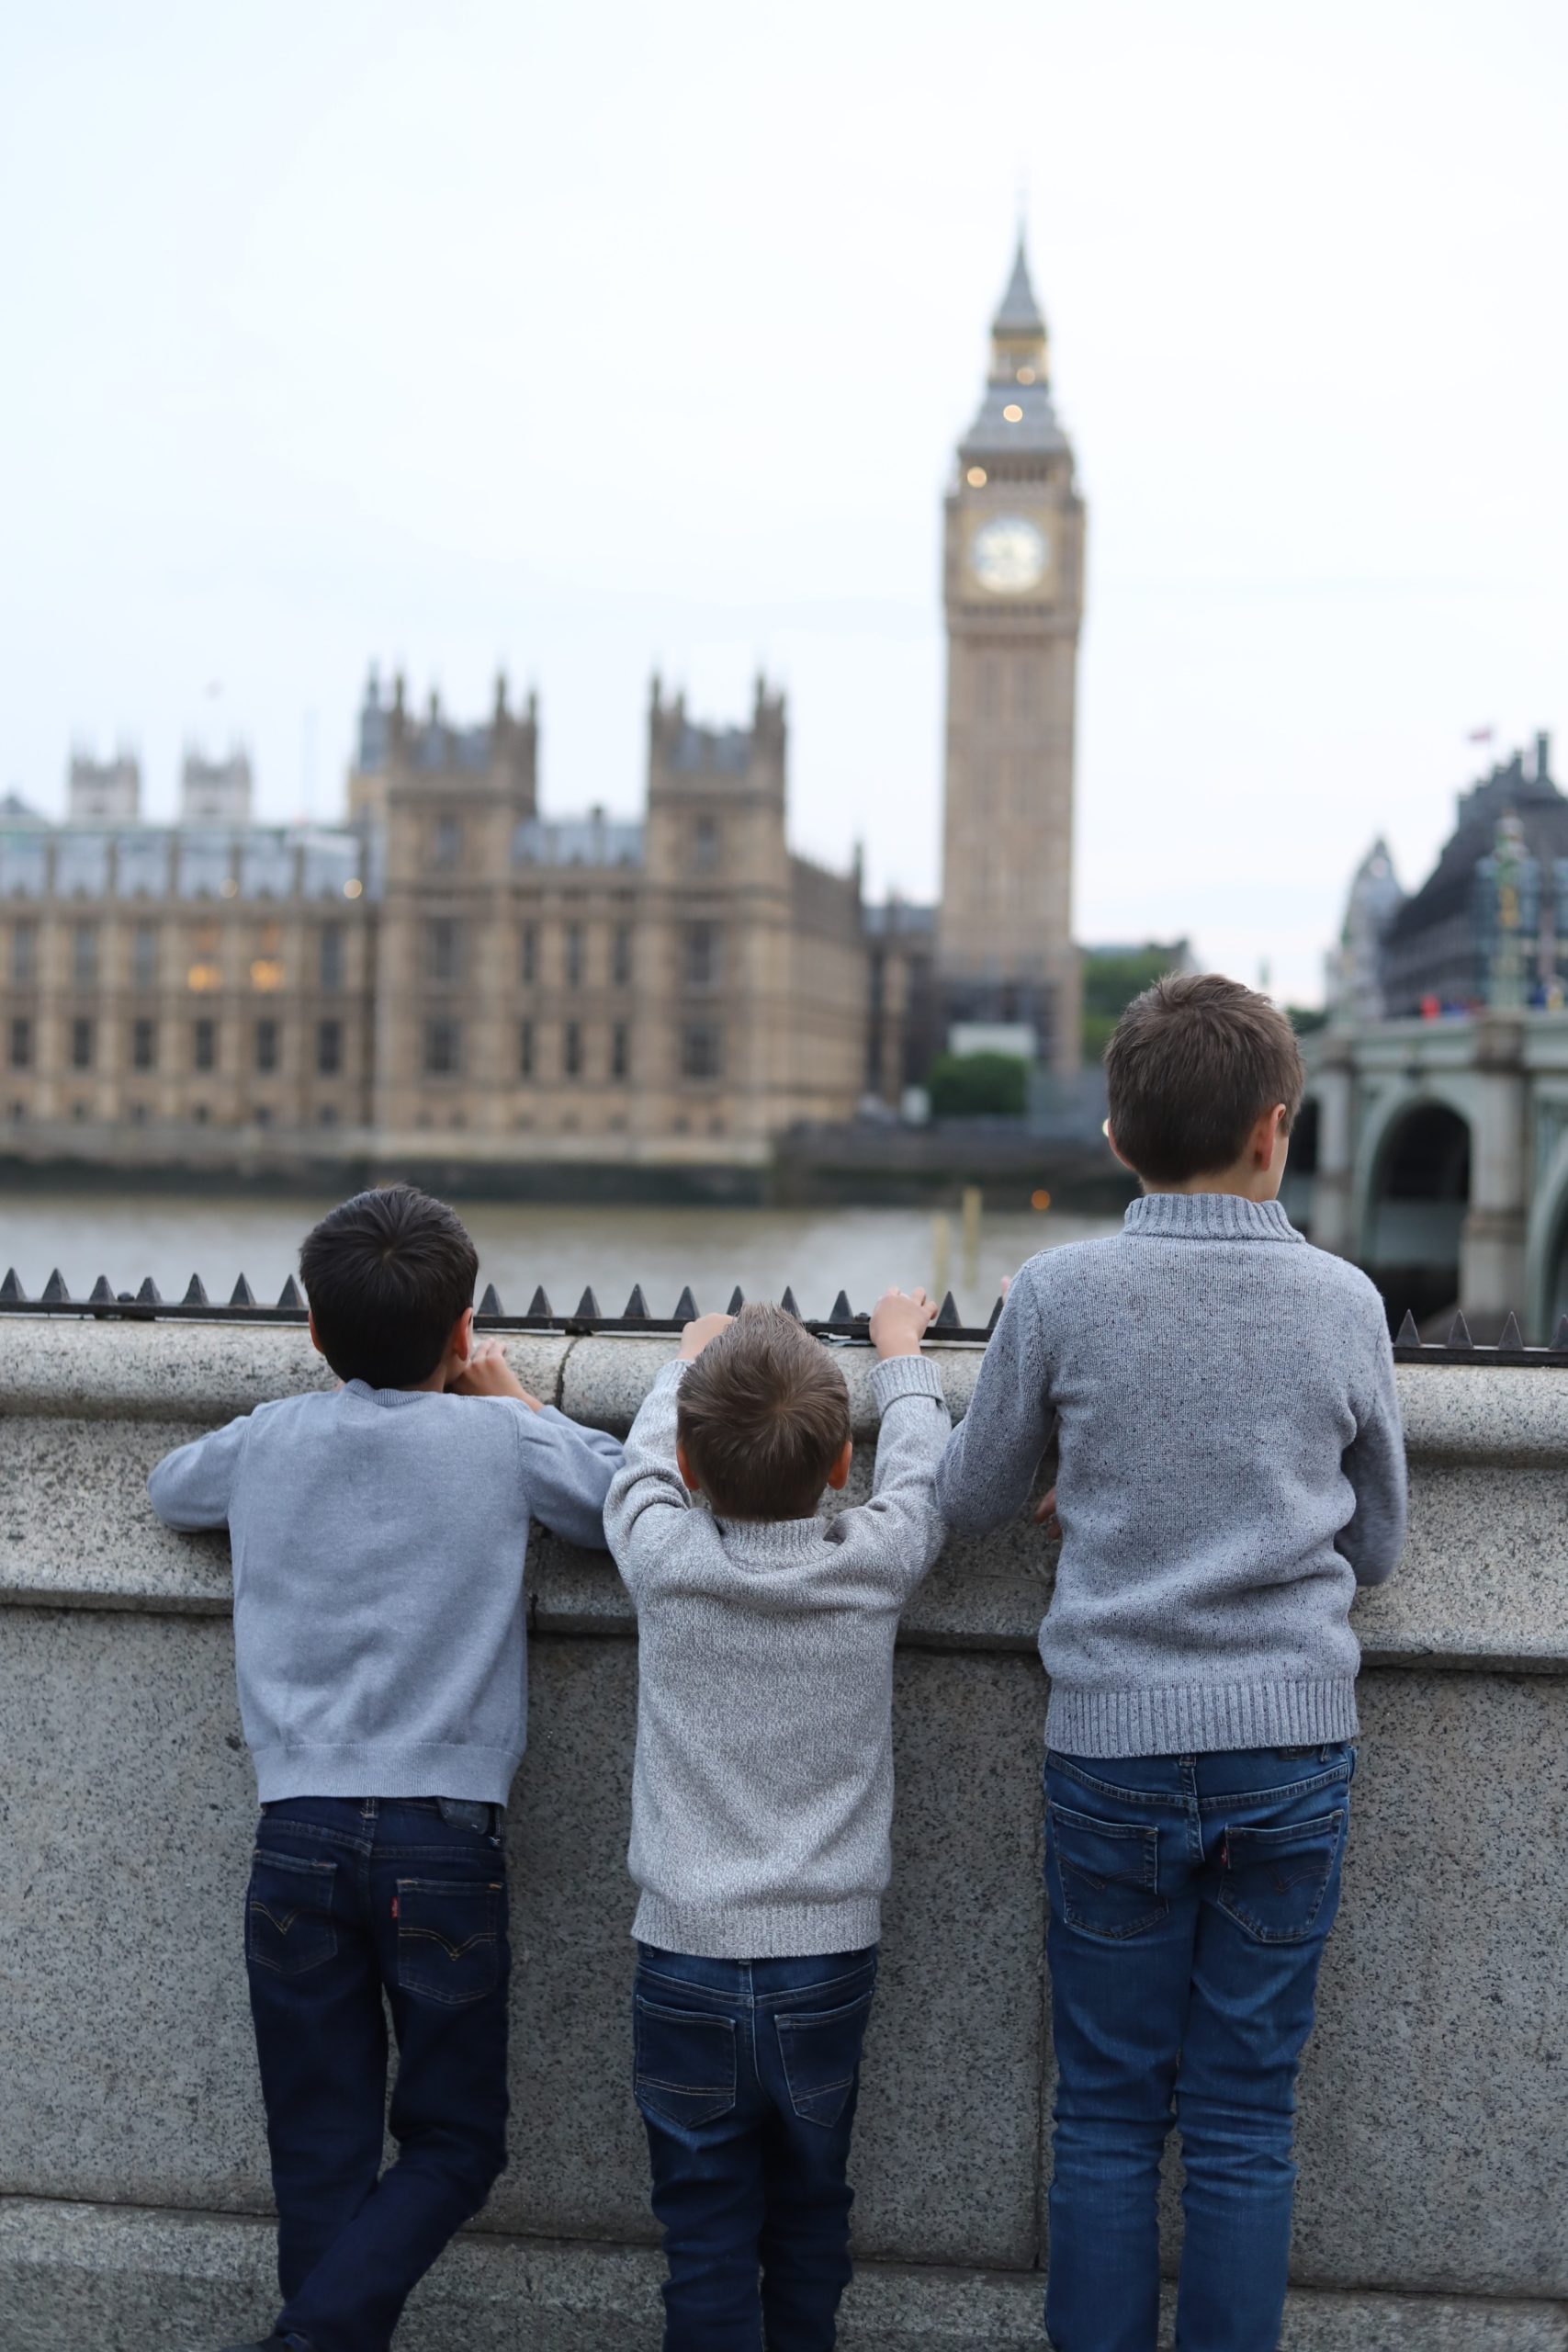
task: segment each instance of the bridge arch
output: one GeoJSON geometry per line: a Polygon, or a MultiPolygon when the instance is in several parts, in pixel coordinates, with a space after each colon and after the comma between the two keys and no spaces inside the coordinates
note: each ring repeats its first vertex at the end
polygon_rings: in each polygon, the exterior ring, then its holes
{"type": "Polygon", "coordinates": [[[1472,1110],[1461,1091],[1425,1080],[1401,1089],[1378,1103],[1359,1137],[1355,1185],[1357,1247],[1354,1254],[1382,1288],[1396,1320],[1409,1308],[1419,1321],[1459,1299],[1462,1234],[1471,1204],[1472,1110]]]}

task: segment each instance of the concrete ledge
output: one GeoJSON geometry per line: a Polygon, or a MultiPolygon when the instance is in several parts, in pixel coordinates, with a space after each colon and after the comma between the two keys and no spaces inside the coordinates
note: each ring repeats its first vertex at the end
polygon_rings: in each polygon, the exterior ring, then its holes
{"type": "MultiPolygon", "coordinates": [[[[274,2316],[273,2233],[270,2223],[232,2216],[0,2199],[0,2300],[6,2352],[138,2352],[153,2344],[170,2352],[209,2352],[227,2336],[253,2335],[274,2316]]],[[[457,2243],[417,2294],[400,2335],[400,2352],[654,2352],[660,2340],[661,2258],[649,2249],[470,2233],[457,2243]]],[[[861,2268],[845,2301],[840,2335],[842,2352],[1037,2352],[1042,2341],[1042,2276],[871,2264],[861,2268]]],[[[1292,2297],[1279,2352],[1568,2352],[1568,2307],[1556,2303],[1464,2298],[1301,2292],[1292,2297]]],[[[1171,2299],[1168,2290],[1160,2343],[1170,2342],[1171,2299]]]]}

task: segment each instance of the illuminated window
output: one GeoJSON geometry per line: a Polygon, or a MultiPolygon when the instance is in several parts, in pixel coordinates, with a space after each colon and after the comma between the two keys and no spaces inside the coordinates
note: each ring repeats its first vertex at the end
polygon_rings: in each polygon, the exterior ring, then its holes
{"type": "Polygon", "coordinates": [[[346,899],[356,899],[362,895],[363,884],[358,877],[351,877],[343,884],[343,895],[346,899]]]}
{"type": "Polygon", "coordinates": [[[1023,412],[1021,406],[1014,403],[1010,403],[1004,407],[1003,413],[1005,421],[1015,424],[1021,421],[1023,412]]]}
{"type": "MultiPolygon", "coordinates": [[[[211,1018],[201,1018],[192,1024],[192,1066],[197,1072],[211,1072],[217,1066],[217,1043],[216,1023],[211,1018]]],[[[206,1114],[199,1108],[196,1114],[199,1119],[206,1114]]]]}
{"type": "Polygon", "coordinates": [[[324,1076],[337,1075],[342,1068],[342,1023],[334,1018],[320,1021],[317,1027],[316,1057],[318,1074],[324,1076]]]}
{"type": "Polygon", "coordinates": [[[1023,385],[1031,385],[1036,380],[1036,372],[1032,367],[1024,366],[1017,369],[1017,381],[1023,385]]]}
{"type": "Polygon", "coordinates": [[[426,1022],[424,1033],[424,1069],[426,1075],[434,1077],[456,1076],[459,1073],[461,1062],[461,1034],[459,1022],[450,1018],[436,1018],[426,1022]]]}
{"type": "Polygon", "coordinates": [[[192,991],[206,992],[216,990],[221,987],[221,970],[220,959],[220,932],[216,922],[199,925],[192,933],[190,950],[191,958],[187,970],[187,986],[192,991]]]}
{"type": "Polygon", "coordinates": [[[156,1065],[156,1025],[152,1018],[137,1018],[132,1024],[132,1067],[139,1071],[152,1070],[156,1065]]]}
{"type": "Polygon", "coordinates": [[[983,467],[976,465],[969,468],[966,474],[966,481],[970,486],[976,489],[985,486],[987,477],[986,470],[983,467]]]}
{"type": "Polygon", "coordinates": [[[70,1035],[70,1062],[73,1069],[78,1070],[89,1069],[93,1066],[94,1047],[94,1024],[91,1019],[78,1016],[72,1021],[70,1035]]]}
{"type": "Polygon", "coordinates": [[[255,1069],[262,1074],[271,1074],[276,1071],[278,1064],[279,1023],[274,1019],[262,1019],[255,1023],[254,1039],[255,1069]]]}

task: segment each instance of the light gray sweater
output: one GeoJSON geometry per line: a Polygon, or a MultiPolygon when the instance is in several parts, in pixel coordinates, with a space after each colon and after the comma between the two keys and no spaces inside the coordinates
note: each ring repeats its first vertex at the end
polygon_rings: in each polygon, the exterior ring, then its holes
{"type": "Polygon", "coordinates": [[[676,1464],[677,1391],[684,1365],[666,1366],[637,1415],[604,1510],[608,1543],[638,1611],[639,1689],[629,1868],[641,1893],[633,1934],[663,1951],[719,1958],[793,1957],[863,1949],[879,1939],[881,1894],[889,1878],[893,1775],[891,1725],[893,1655],[899,1611],[941,1550],[944,1532],[933,1502],[933,1479],[951,1426],[939,1374],[927,1359],[898,1356],[878,1365],[873,1382],[882,1420],[871,1500],[834,1516],[761,1523],[720,1521],[687,1492],[676,1464]]]}
{"type": "Polygon", "coordinates": [[[1120,1236],[1040,1253],[1020,1272],[985,1358],[975,1395],[942,1464],[938,1501],[954,1528],[980,1533],[1011,1518],[1023,1507],[1055,1419],[1060,1445],[1056,1488],[1063,1547],[1039,1648],[1052,1682],[1045,1738],[1060,1751],[1106,1758],[1339,1741],[1355,1736],[1359,1647],[1348,1617],[1356,1585],[1382,1581],[1397,1562],[1405,1531],[1405,1464],[1383,1305],[1371,1282],[1350,1264],[1308,1246],[1280,1207],[1225,1194],[1151,1194],[1132,1204],[1120,1236]]]}
{"type": "Polygon", "coordinates": [[[148,1478],[152,1507],[167,1524],[188,1531],[229,1526],[232,1556],[235,1646],[241,1714],[263,1803],[298,1796],[437,1796],[503,1804],[524,1749],[527,1710],[523,1573],[531,1515],[576,1544],[603,1546],[603,1501],[624,1451],[616,1439],[515,1401],[373,1387],[356,1379],[336,1393],[312,1392],[267,1404],[165,1456],[148,1478]]]}

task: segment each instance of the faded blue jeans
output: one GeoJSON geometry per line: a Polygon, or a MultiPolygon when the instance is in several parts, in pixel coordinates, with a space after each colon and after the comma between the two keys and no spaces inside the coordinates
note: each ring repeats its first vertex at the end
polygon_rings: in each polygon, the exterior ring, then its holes
{"type": "Polygon", "coordinates": [[[663,2229],[667,2262],[665,2352],[824,2352],[834,2346],[838,2301],[850,2278],[848,2156],[856,2102],[861,2049],[875,1984],[876,1950],[793,1959],[723,1960],[678,1955],[640,1944],[634,1997],[636,2093],[649,2140],[654,2211],[663,2229]]]}
{"type": "Polygon", "coordinates": [[[1275,2352],[1285,2299],[1294,2175],[1292,2143],[1295,2074],[1312,2027],[1318,1965],[1337,1906],[1355,1750],[1337,1746],[1109,1760],[1046,1755],[1048,1938],[1058,2073],[1046,2305],[1047,2335],[1055,2352],[1156,2352],[1159,2284],[1157,2189],[1161,2153],[1174,2117],[1183,2143],[1185,2228],[1175,2337],[1178,2352],[1275,2352]]]}

